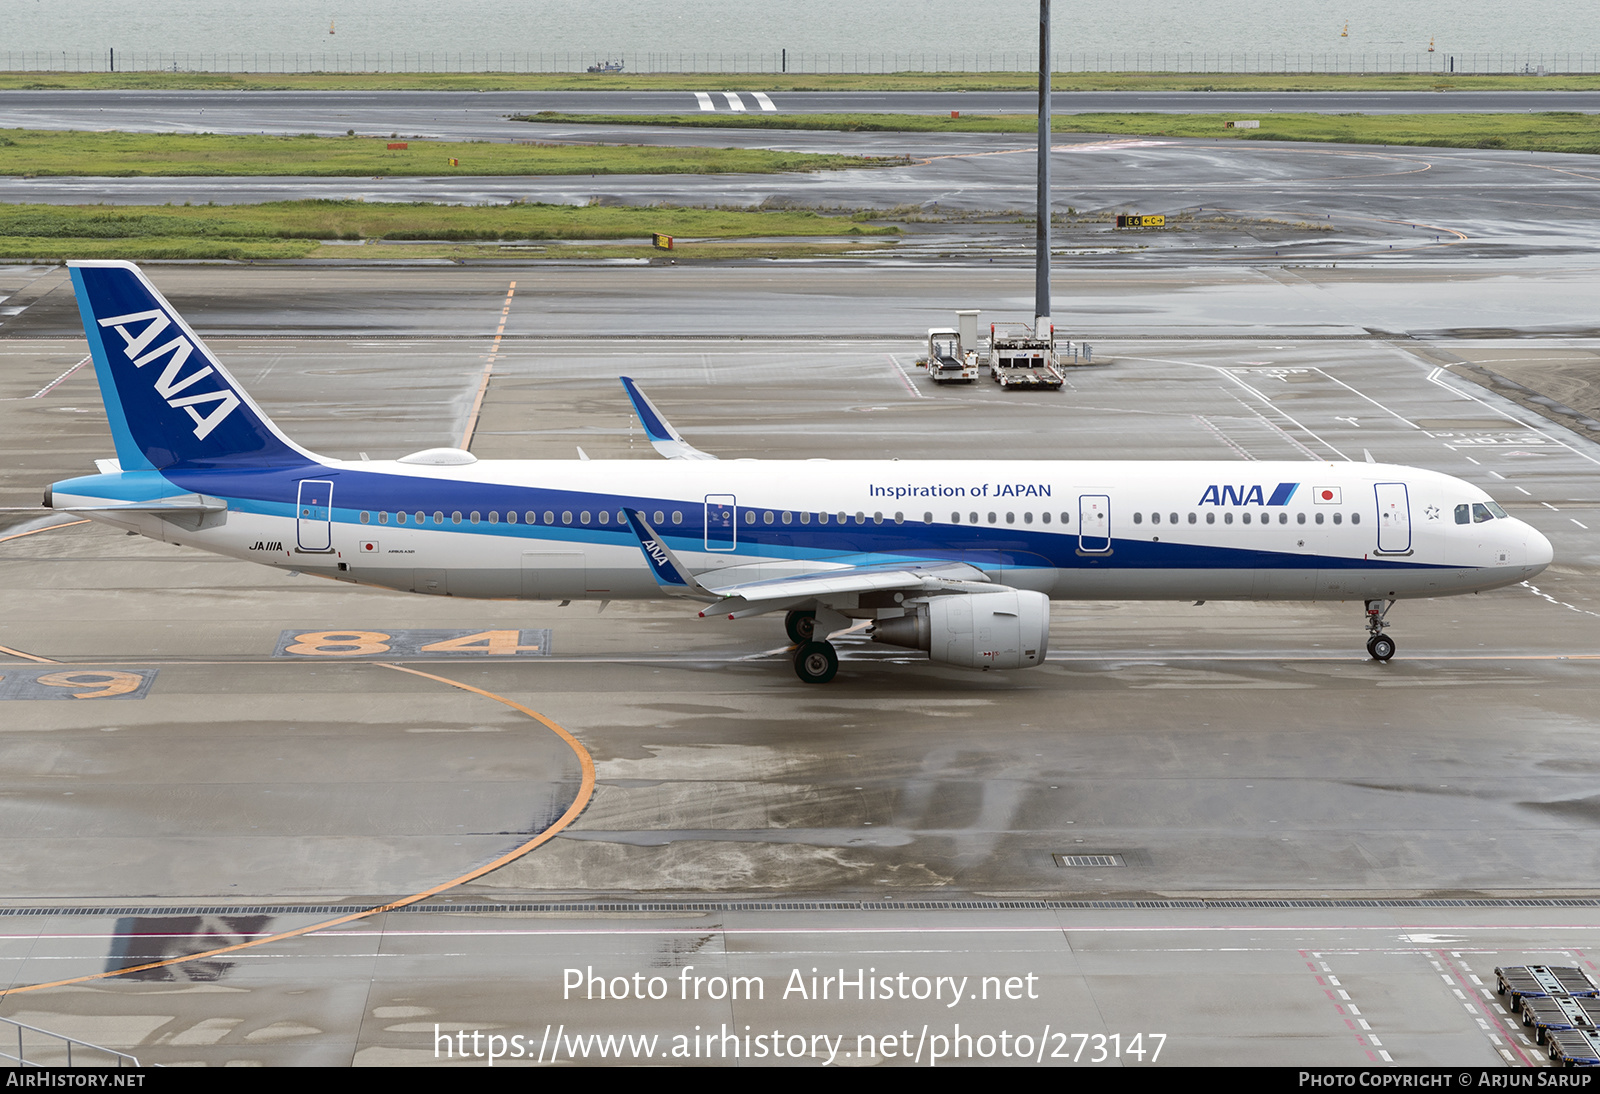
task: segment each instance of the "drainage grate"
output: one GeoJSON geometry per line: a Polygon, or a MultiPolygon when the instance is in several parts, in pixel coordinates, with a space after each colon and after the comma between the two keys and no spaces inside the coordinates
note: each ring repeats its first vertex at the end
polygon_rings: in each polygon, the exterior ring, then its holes
{"type": "Polygon", "coordinates": [[[1068,868],[1077,867],[1123,867],[1127,865],[1122,856],[1118,854],[1055,854],[1053,857],[1058,867],[1068,868]]]}

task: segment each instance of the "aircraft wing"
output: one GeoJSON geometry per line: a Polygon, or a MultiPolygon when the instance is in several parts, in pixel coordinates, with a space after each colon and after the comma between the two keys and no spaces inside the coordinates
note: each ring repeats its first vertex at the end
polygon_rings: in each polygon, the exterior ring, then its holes
{"type": "Polygon", "coordinates": [[[619,377],[625,389],[652,447],[663,456],[673,459],[700,460],[717,460],[716,456],[700,451],[688,443],[665,418],[631,378],[619,377]]]}
{"type": "Polygon", "coordinates": [[[710,591],[723,598],[737,597],[752,603],[874,591],[902,591],[922,593],[993,591],[997,588],[982,572],[967,564],[958,562],[873,564],[864,566],[838,566],[812,573],[724,586],[711,585],[710,591]]]}
{"type": "Polygon", "coordinates": [[[925,563],[879,563],[863,565],[838,565],[812,573],[731,584],[706,584],[690,572],[652,528],[640,510],[627,510],[628,520],[638,539],[645,558],[662,590],[674,595],[712,602],[700,615],[727,612],[732,617],[741,617],[785,609],[795,604],[825,597],[866,592],[901,591],[918,595],[952,594],[996,591],[1004,587],[992,583],[979,569],[957,561],[932,561],[925,563]]]}

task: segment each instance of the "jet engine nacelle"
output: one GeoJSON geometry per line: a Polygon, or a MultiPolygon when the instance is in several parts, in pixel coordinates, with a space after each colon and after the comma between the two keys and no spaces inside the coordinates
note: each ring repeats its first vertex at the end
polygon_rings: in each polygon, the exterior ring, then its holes
{"type": "Polygon", "coordinates": [[[931,661],[968,668],[985,669],[1009,669],[1042,664],[1048,647],[1049,599],[1042,593],[1018,590],[1005,590],[986,593],[937,596],[921,602],[907,602],[905,617],[877,620],[870,635],[874,641],[928,651],[931,661]]]}

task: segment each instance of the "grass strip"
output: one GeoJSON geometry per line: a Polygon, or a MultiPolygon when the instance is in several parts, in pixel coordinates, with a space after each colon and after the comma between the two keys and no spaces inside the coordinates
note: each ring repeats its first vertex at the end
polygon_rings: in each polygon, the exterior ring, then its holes
{"type": "Polygon", "coordinates": [[[493,176],[766,173],[855,168],[892,162],[871,157],[728,148],[553,144],[532,139],[521,143],[418,141],[397,137],[338,137],[50,131],[13,129],[0,131],[0,175],[31,177],[64,176],[493,176]]]}
{"type": "MultiPolygon", "coordinates": [[[[162,206],[112,206],[0,205],[0,258],[9,261],[62,261],[73,258],[216,259],[249,260],[315,256],[360,259],[413,257],[394,246],[322,246],[322,240],[403,240],[425,247],[492,242],[640,240],[657,233],[708,241],[687,245],[691,248],[748,239],[751,253],[810,244],[763,241],[795,237],[827,237],[826,248],[852,247],[839,236],[895,238],[898,228],[867,224],[857,217],[825,216],[806,210],[735,210],[670,207],[621,207],[524,204],[466,206],[311,200],[244,205],[162,206]]],[[[522,247],[528,257],[580,257],[573,250],[522,247]]],[[[490,248],[429,252],[427,257],[482,257],[490,248]]],[[[604,253],[622,253],[613,246],[604,253]]]]}
{"type": "MultiPolygon", "coordinates": [[[[192,72],[64,73],[0,72],[0,90],[98,89],[103,90],[338,90],[539,91],[575,90],[788,91],[1031,91],[1038,85],[1036,72],[826,74],[728,73],[598,74],[576,73],[261,73],[235,74],[192,72]]],[[[1352,74],[1066,73],[1052,73],[1052,84],[1056,91],[1171,91],[1600,90],[1600,75],[1519,75],[1459,76],[1442,73],[1352,74]]]]}
{"type": "MultiPolygon", "coordinates": [[[[1054,115],[1053,132],[1230,139],[1514,149],[1527,151],[1600,153],[1600,116],[1569,111],[1520,114],[1209,114],[1109,113],[1054,115]],[[1229,129],[1227,121],[1260,120],[1260,129],[1229,129]]],[[[808,130],[930,132],[992,132],[1033,133],[1037,125],[1033,114],[998,115],[848,114],[589,115],[543,112],[518,118],[530,122],[808,130]]]]}

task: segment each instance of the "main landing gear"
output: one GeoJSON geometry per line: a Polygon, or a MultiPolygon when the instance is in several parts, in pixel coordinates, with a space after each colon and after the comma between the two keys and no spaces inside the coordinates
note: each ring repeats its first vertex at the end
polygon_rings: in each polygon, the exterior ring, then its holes
{"type": "Polygon", "coordinates": [[[1397,602],[1393,600],[1367,600],[1365,604],[1367,629],[1370,635],[1366,645],[1369,654],[1375,661],[1384,662],[1390,660],[1396,651],[1396,643],[1382,631],[1389,625],[1385,620],[1388,610],[1397,602]]]}
{"type": "Polygon", "coordinates": [[[816,611],[794,610],[788,612],[785,619],[785,629],[790,639],[797,647],[794,659],[795,673],[801,681],[810,684],[823,684],[832,680],[838,672],[839,662],[836,650],[829,641],[817,640],[816,611]]]}
{"type": "Polygon", "coordinates": [[[815,635],[815,611],[788,611],[785,620],[785,626],[788,636],[792,642],[798,645],[803,645],[812,641],[815,635]]]}
{"type": "Polygon", "coordinates": [[[798,678],[803,682],[810,684],[822,684],[831,681],[838,671],[839,663],[837,654],[831,643],[824,641],[807,641],[801,643],[795,655],[794,666],[798,678]]]}

